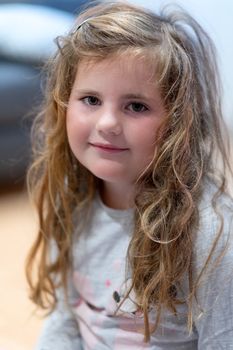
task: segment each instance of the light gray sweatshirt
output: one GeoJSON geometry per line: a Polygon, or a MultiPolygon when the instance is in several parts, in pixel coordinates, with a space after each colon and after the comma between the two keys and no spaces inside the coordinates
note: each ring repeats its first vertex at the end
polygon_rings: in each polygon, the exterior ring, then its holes
{"type": "MultiPolygon", "coordinates": [[[[204,350],[233,349],[233,246],[232,231],[233,203],[228,197],[222,196],[219,203],[224,219],[223,235],[219,241],[207,274],[203,278],[198,289],[197,302],[193,302],[193,310],[194,314],[192,335],[187,332],[187,304],[179,305],[177,316],[168,311],[164,311],[161,324],[148,343],[143,343],[143,317],[137,310],[134,293],[132,291],[115,316],[115,310],[125,294],[130,283],[130,274],[126,274],[126,255],[133,228],[133,210],[116,210],[105,207],[99,198],[94,201],[91,214],[91,219],[86,225],[79,239],[75,236],[73,247],[73,265],[69,278],[69,308],[64,301],[64,295],[61,289],[58,293],[59,302],[56,309],[46,320],[36,350],[128,350],[132,349],[175,350],[181,349],[190,350],[199,349],[204,350]],[[219,265],[213,268],[216,258],[222,250],[228,240],[228,247],[219,265]]],[[[193,268],[194,277],[199,273],[210,251],[220,221],[211,207],[211,198],[214,186],[208,185],[200,205],[200,225],[194,245],[193,268]]],[[[183,297],[187,296],[187,284],[184,278],[182,289],[177,292],[183,297]]],[[[150,322],[155,319],[155,310],[150,310],[150,322]]]]}

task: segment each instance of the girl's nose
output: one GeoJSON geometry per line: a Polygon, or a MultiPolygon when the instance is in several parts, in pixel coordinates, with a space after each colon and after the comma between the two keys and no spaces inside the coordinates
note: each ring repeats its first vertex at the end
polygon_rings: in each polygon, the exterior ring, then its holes
{"type": "Polygon", "coordinates": [[[102,114],[100,111],[100,115],[97,121],[96,126],[97,131],[107,134],[119,135],[122,131],[122,127],[121,122],[116,112],[110,111],[102,111],[102,114]]]}

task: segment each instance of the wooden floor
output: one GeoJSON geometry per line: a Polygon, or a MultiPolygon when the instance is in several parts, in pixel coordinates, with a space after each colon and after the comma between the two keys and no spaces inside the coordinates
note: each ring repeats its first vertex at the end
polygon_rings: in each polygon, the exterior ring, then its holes
{"type": "Polygon", "coordinates": [[[24,274],[24,264],[26,255],[29,247],[35,235],[36,225],[36,221],[34,213],[30,205],[25,191],[21,190],[0,193],[0,350],[32,350],[39,333],[42,321],[39,317],[34,314],[34,307],[27,297],[28,290],[24,274]]]}

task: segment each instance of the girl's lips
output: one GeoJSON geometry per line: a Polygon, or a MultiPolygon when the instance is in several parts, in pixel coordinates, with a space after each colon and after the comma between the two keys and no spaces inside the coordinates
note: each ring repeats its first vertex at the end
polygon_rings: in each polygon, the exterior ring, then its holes
{"type": "Polygon", "coordinates": [[[128,150],[129,148],[118,147],[118,146],[113,145],[109,144],[95,143],[89,143],[91,146],[97,149],[107,152],[122,152],[128,150]]]}

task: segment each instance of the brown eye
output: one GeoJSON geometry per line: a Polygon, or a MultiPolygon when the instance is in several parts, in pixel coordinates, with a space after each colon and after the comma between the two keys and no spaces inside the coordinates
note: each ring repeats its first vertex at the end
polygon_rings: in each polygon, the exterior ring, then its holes
{"type": "Polygon", "coordinates": [[[138,102],[134,102],[129,105],[129,109],[133,112],[139,113],[147,111],[149,109],[143,104],[138,102]]]}
{"type": "Polygon", "coordinates": [[[94,96],[88,96],[82,99],[83,100],[85,104],[89,105],[93,105],[93,106],[101,104],[100,103],[100,102],[98,98],[94,96]]]}

